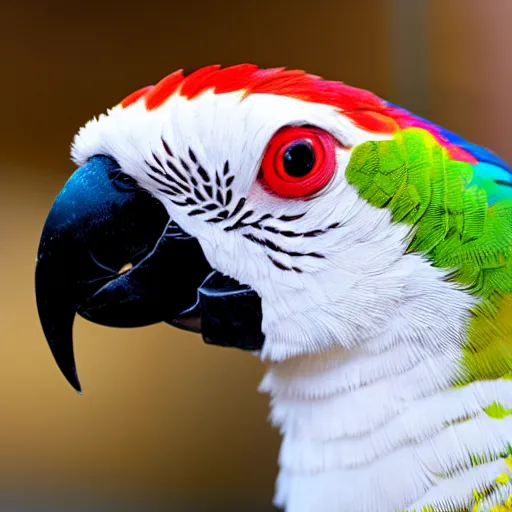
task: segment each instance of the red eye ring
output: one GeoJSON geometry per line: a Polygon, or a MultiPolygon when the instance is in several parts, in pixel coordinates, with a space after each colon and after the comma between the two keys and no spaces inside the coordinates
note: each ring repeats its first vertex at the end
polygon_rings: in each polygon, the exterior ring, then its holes
{"type": "Polygon", "coordinates": [[[285,127],[278,131],[273,137],[267,146],[263,159],[261,168],[263,185],[277,195],[289,198],[297,198],[311,195],[325,187],[332,178],[336,167],[335,140],[332,135],[318,128],[312,127],[285,127]]]}

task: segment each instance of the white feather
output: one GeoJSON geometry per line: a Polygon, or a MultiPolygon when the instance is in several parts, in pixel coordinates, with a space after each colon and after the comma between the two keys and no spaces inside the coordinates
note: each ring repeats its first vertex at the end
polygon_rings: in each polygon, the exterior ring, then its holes
{"type": "MultiPolygon", "coordinates": [[[[209,90],[190,102],[176,93],[159,108],[148,113],[142,100],[125,109],[118,107],[86,125],[75,138],[71,154],[79,166],[96,153],[114,155],[123,170],[162,201],[175,221],[187,232],[198,239],[212,267],[252,287],[262,298],[264,345],[260,357],[269,367],[259,390],[271,394],[271,420],[285,436],[279,457],[281,468],[276,484],[275,503],[290,512],[391,512],[440,502],[440,510],[449,511],[448,504],[470,504],[475,487],[491,482],[509,467],[500,459],[470,469],[470,456],[484,451],[492,461],[512,439],[512,420],[491,420],[481,410],[496,401],[512,408],[512,381],[479,382],[451,390],[459,370],[469,313],[477,300],[445,278],[448,271],[434,268],[419,254],[406,254],[411,232],[410,226],[393,223],[389,210],[371,207],[344,178],[352,147],[366,141],[390,138],[361,130],[333,107],[267,94],[254,94],[241,101],[241,93],[214,94],[209,90]],[[255,244],[243,237],[248,228],[226,233],[222,227],[188,215],[189,208],[173,204],[148,176],[146,160],[171,158],[176,166],[188,161],[190,147],[212,180],[227,160],[234,173],[233,201],[246,197],[245,208],[259,214],[272,214],[269,227],[305,232],[324,228],[322,236],[285,238],[268,231],[264,235],[276,245],[285,245],[288,251],[320,252],[325,258],[303,258],[300,262],[302,273],[281,271],[267,257],[269,249],[255,244]],[[305,123],[330,131],[342,144],[337,151],[337,172],[325,190],[312,201],[288,200],[269,195],[256,180],[265,147],[279,127],[305,123]],[[305,213],[291,224],[280,221],[279,216],[305,213]],[[171,147],[174,157],[165,156],[162,139],[171,147]]],[[[280,253],[280,262],[291,267],[295,257],[280,253]]]]}

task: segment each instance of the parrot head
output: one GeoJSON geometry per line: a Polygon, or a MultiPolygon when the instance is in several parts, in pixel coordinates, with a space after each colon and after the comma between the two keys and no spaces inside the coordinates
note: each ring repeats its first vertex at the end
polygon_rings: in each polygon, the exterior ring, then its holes
{"type": "Polygon", "coordinates": [[[207,343],[251,350],[272,362],[323,351],[341,344],[347,348],[379,331],[403,285],[388,269],[404,254],[404,240],[410,228],[390,221],[389,210],[373,208],[347,180],[346,173],[354,149],[366,142],[390,139],[400,120],[393,106],[366,91],[295,70],[263,69],[247,64],[225,68],[210,65],[185,76],[180,70],[164,78],[158,84],[136,91],[108,112],[88,122],[75,137],[71,155],[78,168],[56,198],[43,229],[36,265],[36,295],[41,324],[55,359],[69,382],[80,391],[73,353],[72,328],[76,313],[93,322],[114,327],[146,326],[161,321],[200,333],[207,343]]]}
{"type": "Polygon", "coordinates": [[[135,92],[79,130],[72,144],[72,158],[78,167],[56,198],[43,228],[36,264],[36,299],[43,330],[60,370],[76,390],[81,391],[74,359],[72,331],[76,314],[101,325],[132,328],[162,322],[200,334],[207,344],[251,350],[269,367],[259,389],[272,395],[271,421],[284,435],[275,502],[290,512],[331,511],[393,512],[399,510],[469,510],[475,482],[495,482],[495,475],[510,475],[510,458],[487,465],[490,446],[500,458],[509,452],[510,381],[490,381],[512,375],[511,330],[512,169],[495,154],[366,91],[298,71],[245,64],[231,67],[208,66],[186,75],[179,71],[135,92]],[[504,420],[502,429],[483,422],[473,411],[504,420]]]}

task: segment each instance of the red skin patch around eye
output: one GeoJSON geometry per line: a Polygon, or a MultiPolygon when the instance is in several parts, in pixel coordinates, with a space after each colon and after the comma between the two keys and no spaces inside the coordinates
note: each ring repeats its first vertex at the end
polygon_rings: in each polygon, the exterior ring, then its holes
{"type": "Polygon", "coordinates": [[[324,188],[332,178],[336,169],[336,142],[332,135],[318,128],[300,127],[287,127],[278,131],[271,140],[266,149],[262,162],[262,183],[265,188],[276,195],[287,198],[298,198],[310,196],[324,188]],[[311,170],[304,176],[292,176],[287,173],[284,164],[284,154],[290,146],[300,141],[305,141],[309,143],[314,153],[315,161],[311,170]]]}

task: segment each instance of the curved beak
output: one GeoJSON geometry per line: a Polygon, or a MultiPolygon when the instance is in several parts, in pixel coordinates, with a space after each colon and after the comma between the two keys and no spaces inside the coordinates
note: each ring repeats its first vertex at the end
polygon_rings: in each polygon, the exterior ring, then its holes
{"type": "Polygon", "coordinates": [[[75,365],[72,332],[76,313],[92,322],[113,327],[140,327],[163,321],[179,328],[201,333],[206,343],[252,350],[261,348],[264,338],[261,329],[261,300],[255,292],[210,267],[197,240],[186,233],[170,218],[164,206],[146,191],[141,190],[131,178],[121,172],[116,160],[106,156],[95,156],[73,174],[55,200],[44,226],[38,251],[35,277],[37,307],[43,330],[57,364],[69,383],[80,393],[81,389],[75,365]]]}
{"type": "Polygon", "coordinates": [[[72,328],[76,312],[95,323],[117,327],[132,327],[149,325],[176,316],[197,301],[197,289],[211,270],[196,239],[189,237],[171,222],[163,205],[146,192],[119,181],[119,165],[109,157],[98,156],[92,158],[72,175],[54,202],[43,229],[36,263],[36,300],[42,328],[58,366],[71,385],[80,392],[80,386],[74,360],[72,328]]]}

